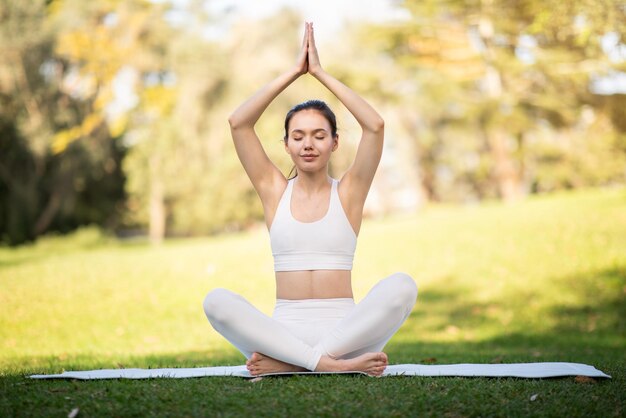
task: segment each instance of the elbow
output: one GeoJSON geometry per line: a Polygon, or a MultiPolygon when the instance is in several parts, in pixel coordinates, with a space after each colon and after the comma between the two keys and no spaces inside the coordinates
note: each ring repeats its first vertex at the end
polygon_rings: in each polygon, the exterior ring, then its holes
{"type": "Polygon", "coordinates": [[[384,131],[385,123],[384,119],[381,118],[383,117],[379,117],[375,124],[375,131],[378,132],[382,132],[384,131]]]}
{"type": "Polygon", "coordinates": [[[378,117],[370,123],[369,128],[369,130],[375,133],[379,134],[384,132],[384,127],[385,123],[382,117],[378,117]]]}
{"type": "Polygon", "coordinates": [[[254,123],[249,120],[251,119],[237,110],[228,117],[228,122],[230,126],[231,130],[236,130],[242,128],[253,127],[254,123]]]}
{"type": "Polygon", "coordinates": [[[241,121],[235,114],[231,114],[228,118],[228,122],[230,126],[231,130],[232,130],[236,129],[242,125],[241,121]]]}

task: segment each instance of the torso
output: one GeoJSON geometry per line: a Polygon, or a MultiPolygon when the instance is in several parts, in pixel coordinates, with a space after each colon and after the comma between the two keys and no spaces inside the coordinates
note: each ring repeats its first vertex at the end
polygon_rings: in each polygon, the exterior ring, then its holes
{"type": "Polygon", "coordinates": [[[276,272],[276,297],[280,299],[315,299],[338,298],[353,298],[351,283],[351,271],[347,270],[315,270],[313,271],[302,271],[276,272]]]}
{"type": "MultiPolygon", "coordinates": [[[[353,298],[351,283],[351,270],[308,270],[306,271],[275,271],[276,283],[276,297],[280,299],[289,299],[293,300],[306,299],[353,298]]],[[[329,208],[330,202],[331,184],[329,183],[327,189],[315,196],[309,196],[294,189],[290,207],[292,216],[299,221],[305,223],[314,222],[324,217],[329,208]]],[[[269,229],[274,217],[277,203],[270,214],[266,213],[266,221],[269,229]]],[[[348,219],[356,232],[358,228],[354,228],[355,222],[360,226],[360,219],[352,220],[348,214],[348,219]]],[[[340,199],[345,212],[349,214],[345,209],[344,200],[340,194],[340,199]]],[[[280,194],[282,196],[283,189],[280,194]]]]}

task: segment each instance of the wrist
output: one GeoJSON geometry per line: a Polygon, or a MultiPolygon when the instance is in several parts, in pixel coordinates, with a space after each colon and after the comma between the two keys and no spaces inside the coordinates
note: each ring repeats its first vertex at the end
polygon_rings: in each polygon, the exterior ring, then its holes
{"type": "Polygon", "coordinates": [[[298,78],[307,72],[305,69],[303,72],[303,70],[297,67],[294,67],[288,71],[287,74],[294,80],[298,78]]]}
{"type": "Polygon", "coordinates": [[[319,80],[325,73],[324,69],[321,67],[317,67],[319,68],[309,69],[309,74],[310,74],[314,77],[319,80]]]}

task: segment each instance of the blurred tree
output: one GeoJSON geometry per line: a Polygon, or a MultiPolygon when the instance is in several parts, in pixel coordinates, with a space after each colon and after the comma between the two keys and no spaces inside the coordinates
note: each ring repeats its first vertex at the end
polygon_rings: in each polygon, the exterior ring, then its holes
{"type": "MultiPolygon", "coordinates": [[[[35,0],[30,3],[0,0],[0,121],[0,241],[17,245],[47,231],[66,231],[87,223],[126,228],[147,228],[154,243],[166,236],[202,234],[245,227],[263,219],[262,208],[233,150],[226,118],[241,102],[278,73],[294,64],[303,18],[287,8],[268,18],[241,20],[225,26],[228,16],[209,15],[204,1],[94,0],[35,0]]],[[[624,181],[626,161],[625,94],[601,95],[595,86],[603,77],[626,72],[624,9],[617,0],[590,2],[483,0],[407,0],[397,3],[410,11],[411,19],[390,24],[353,25],[355,37],[322,49],[324,66],[349,85],[375,102],[389,123],[384,160],[370,198],[384,211],[410,205],[419,199],[467,201],[495,197],[511,200],[525,193],[624,181]],[[412,194],[402,184],[418,185],[412,194]]],[[[287,174],[291,166],[282,143],[284,113],[294,104],[313,97],[325,99],[337,110],[342,150],[333,160],[330,174],[337,175],[348,166],[358,141],[358,128],[332,95],[306,76],[279,96],[258,123],[257,130],[271,159],[287,174]]]]}
{"type": "MultiPolygon", "coordinates": [[[[562,140],[583,147],[578,156],[587,155],[588,160],[602,161],[612,149],[611,159],[616,162],[600,177],[589,172],[586,180],[576,184],[601,184],[620,176],[623,182],[624,171],[618,168],[624,161],[624,153],[617,153],[615,130],[609,126],[604,129],[605,134],[591,141],[576,141],[573,135],[586,136],[592,124],[581,122],[581,110],[597,102],[590,88],[593,77],[624,65],[612,61],[602,47],[603,37],[612,33],[618,37],[617,45],[623,44],[624,10],[617,1],[572,3],[527,1],[522,3],[506,1],[406,0],[399,3],[411,12],[411,19],[397,24],[368,27],[362,34],[368,45],[392,57],[399,67],[388,80],[385,95],[394,95],[406,129],[415,139],[417,161],[421,171],[422,189],[429,198],[484,198],[496,194],[504,199],[513,199],[531,189],[542,190],[539,174],[539,167],[551,163],[540,155],[546,149],[533,144],[545,140],[544,124],[550,125],[550,132],[567,133],[562,140]]],[[[579,169],[580,160],[561,153],[571,176],[579,169]]],[[[595,117],[600,107],[585,115],[595,117]]]]}
{"type": "Polygon", "coordinates": [[[198,194],[198,180],[206,171],[207,154],[201,151],[200,135],[204,130],[206,105],[219,102],[219,92],[222,88],[219,74],[206,74],[207,64],[214,60],[216,54],[198,31],[203,25],[194,25],[193,19],[203,19],[202,2],[189,3],[188,10],[166,2],[104,0],[86,3],[75,0],[55,1],[50,7],[59,28],[56,40],[56,53],[68,62],[68,75],[62,81],[71,84],[71,93],[89,104],[82,119],[56,132],[52,139],[52,151],[59,155],[69,153],[72,147],[85,142],[85,138],[94,136],[100,126],[106,125],[112,135],[123,137],[123,141],[107,141],[123,146],[128,152],[122,167],[128,180],[126,187],[128,198],[124,220],[125,227],[148,225],[152,242],[161,242],[169,227],[186,215],[175,216],[174,208],[182,202],[192,202],[198,194]],[[185,27],[175,23],[181,13],[189,13],[184,19],[185,27]],[[191,87],[186,80],[201,72],[205,75],[203,80],[196,76],[191,87]]]}
{"type": "Polygon", "coordinates": [[[121,186],[123,179],[118,167],[124,151],[110,140],[110,134],[103,119],[93,114],[94,96],[80,93],[94,86],[73,84],[77,81],[71,63],[55,51],[55,41],[60,28],[54,18],[58,4],[39,0],[27,3],[0,0],[0,55],[4,58],[0,63],[0,132],[0,241],[15,245],[32,239],[49,230],[67,231],[81,224],[113,222],[118,211],[118,203],[123,197],[121,186]],[[84,139],[78,143],[59,145],[68,136],[84,139]]]}
{"type": "MultiPolygon", "coordinates": [[[[234,152],[227,121],[228,115],[250,94],[292,63],[297,51],[293,45],[301,25],[300,17],[286,10],[266,21],[241,22],[233,27],[231,36],[220,45],[200,35],[210,18],[200,7],[201,3],[191,3],[183,12],[188,14],[185,27],[167,35],[168,41],[153,49],[153,61],[163,76],[140,75],[138,89],[143,91],[129,127],[130,152],[124,166],[129,178],[127,186],[132,220],[141,225],[149,222],[152,240],[157,241],[166,233],[177,235],[195,235],[242,228],[262,219],[262,207],[234,152]],[[194,19],[205,19],[194,24],[194,19]]],[[[277,100],[258,125],[259,136],[265,140],[273,137],[275,142],[266,146],[268,153],[280,165],[285,164],[285,154],[280,140],[283,114],[293,102],[293,94],[287,93],[277,100]]],[[[153,19],[151,29],[162,35],[166,29],[158,29],[153,19]]]]}

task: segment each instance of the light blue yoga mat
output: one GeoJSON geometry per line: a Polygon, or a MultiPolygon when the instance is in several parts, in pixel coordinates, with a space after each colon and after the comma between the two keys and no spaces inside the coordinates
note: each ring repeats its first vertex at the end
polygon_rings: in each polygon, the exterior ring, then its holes
{"type": "MultiPolygon", "coordinates": [[[[610,378],[612,377],[590,365],[576,363],[556,362],[540,362],[538,363],[481,364],[459,364],[437,365],[401,364],[388,366],[382,376],[417,376],[430,377],[449,376],[472,377],[499,377],[542,378],[572,376],[583,376],[601,378],[610,378]]],[[[245,365],[239,366],[226,366],[191,368],[130,369],[109,369],[85,371],[68,371],[60,374],[38,375],[29,376],[34,379],[53,379],[57,378],[74,379],[137,379],[160,378],[188,378],[207,377],[211,376],[253,378],[246,369],[245,365]]],[[[299,372],[295,373],[275,373],[259,376],[302,374],[331,374],[315,372],[299,372]]],[[[366,374],[361,372],[348,372],[366,374]]]]}

